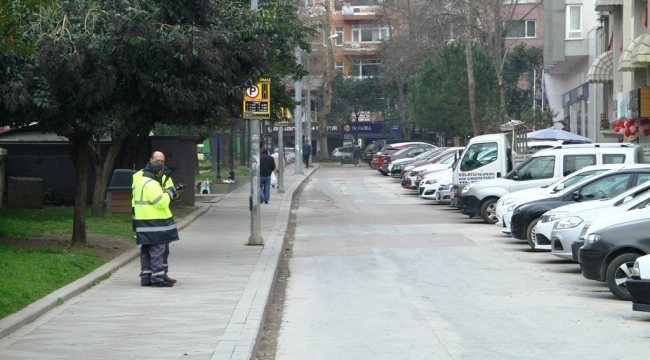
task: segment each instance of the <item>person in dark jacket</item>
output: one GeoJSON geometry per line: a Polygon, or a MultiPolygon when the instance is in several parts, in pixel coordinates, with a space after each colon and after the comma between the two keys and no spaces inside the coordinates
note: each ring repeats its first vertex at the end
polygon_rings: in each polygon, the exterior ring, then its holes
{"type": "Polygon", "coordinates": [[[169,205],[174,198],[178,196],[178,192],[172,187],[163,190],[160,182],[164,172],[164,164],[159,161],[154,161],[147,164],[142,176],[133,186],[134,211],[133,220],[135,226],[137,243],[141,246],[140,258],[141,262],[141,270],[140,277],[142,286],[167,287],[173,287],[173,282],[165,280],[164,256],[166,245],[173,241],[179,240],[178,231],[170,210],[169,205]]]}
{"type": "Polygon", "coordinates": [[[311,146],[307,140],[305,140],[303,144],[302,153],[303,158],[303,162],[306,168],[309,168],[309,158],[311,154],[312,149],[311,146]]]}
{"type": "Polygon", "coordinates": [[[275,168],[275,162],[272,156],[268,154],[268,150],[266,148],[262,148],[261,152],[260,161],[260,192],[262,197],[265,204],[268,204],[270,197],[271,179],[271,175],[275,168]]]}

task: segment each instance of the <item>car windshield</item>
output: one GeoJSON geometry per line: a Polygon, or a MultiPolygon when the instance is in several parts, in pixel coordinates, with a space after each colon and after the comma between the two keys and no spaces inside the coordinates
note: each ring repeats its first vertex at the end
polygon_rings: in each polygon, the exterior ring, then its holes
{"type": "Polygon", "coordinates": [[[497,142],[492,142],[490,143],[482,143],[472,144],[465,153],[460,163],[460,171],[470,171],[476,169],[494,161],[497,159],[497,142]]]}

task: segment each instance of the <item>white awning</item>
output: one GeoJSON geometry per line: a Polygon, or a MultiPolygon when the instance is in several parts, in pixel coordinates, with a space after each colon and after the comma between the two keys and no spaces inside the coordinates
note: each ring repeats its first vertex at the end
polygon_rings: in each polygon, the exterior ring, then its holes
{"type": "Polygon", "coordinates": [[[639,66],[644,67],[650,64],[650,34],[644,34],[639,37],[636,45],[632,52],[631,59],[632,63],[639,66]]]}
{"type": "Polygon", "coordinates": [[[614,11],[616,10],[616,6],[622,6],[623,4],[623,0],[598,0],[596,1],[595,10],[598,11],[614,11]]]}
{"type": "Polygon", "coordinates": [[[643,35],[637,38],[636,38],[629,43],[626,47],[622,54],[620,55],[617,70],[623,72],[631,72],[635,71],[635,69],[643,67],[642,65],[637,65],[632,62],[632,54],[638,42],[643,35]]]}
{"type": "Polygon", "coordinates": [[[596,58],[592,64],[589,69],[588,76],[588,83],[602,83],[609,82],[613,81],[613,51],[611,50],[605,52],[601,54],[596,58]]]}

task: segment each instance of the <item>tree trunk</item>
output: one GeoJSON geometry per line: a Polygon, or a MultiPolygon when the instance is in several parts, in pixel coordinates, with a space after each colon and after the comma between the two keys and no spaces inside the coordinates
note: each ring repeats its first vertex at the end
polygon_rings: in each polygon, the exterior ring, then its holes
{"type": "Polygon", "coordinates": [[[75,166],[75,203],[73,225],[73,231],[71,241],[74,244],[82,244],[86,243],[86,217],[85,213],[87,200],[88,164],[88,159],[87,154],[89,142],[92,138],[91,134],[78,130],[74,130],[71,134],[67,135],[72,159],[75,166]]]}
{"type": "Polygon", "coordinates": [[[402,139],[411,139],[412,122],[410,118],[407,113],[406,98],[404,93],[404,89],[405,85],[403,80],[400,79],[398,82],[398,93],[399,115],[401,128],[402,139]]]}
{"type": "Polygon", "coordinates": [[[228,133],[224,133],[221,138],[222,148],[222,153],[221,160],[223,168],[228,169],[230,169],[231,163],[230,149],[231,149],[230,145],[231,139],[230,135],[228,133]]]}
{"type": "Polygon", "coordinates": [[[475,82],[473,65],[472,38],[472,33],[471,2],[467,1],[466,18],[467,23],[466,32],[466,40],[465,49],[467,66],[468,80],[468,97],[470,114],[470,118],[474,134],[474,136],[480,135],[480,126],[477,119],[476,109],[476,105],[475,82]]]}
{"type": "Polygon", "coordinates": [[[116,159],[119,152],[129,135],[127,129],[118,127],[117,131],[111,133],[111,144],[103,160],[99,140],[94,144],[91,142],[88,143],[88,153],[94,167],[95,181],[93,192],[93,199],[91,216],[96,217],[103,217],[105,212],[105,196],[108,183],[116,159]]]}

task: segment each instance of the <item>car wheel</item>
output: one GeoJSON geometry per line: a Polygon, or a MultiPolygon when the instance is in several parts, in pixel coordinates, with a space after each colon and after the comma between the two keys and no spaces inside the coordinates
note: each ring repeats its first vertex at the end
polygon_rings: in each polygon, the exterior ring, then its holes
{"type": "Polygon", "coordinates": [[[388,175],[387,172],[381,171],[380,171],[382,175],[387,176],[388,175]]]}
{"type": "Polygon", "coordinates": [[[534,229],[539,220],[539,218],[532,220],[527,227],[526,230],[525,236],[528,243],[533,250],[536,250],[536,240],[535,235],[536,237],[535,231],[534,229]]]}
{"type": "Polygon", "coordinates": [[[631,271],[635,261],[642,255],[635,253],[625,253],[615,258],[608,266],[606,274],[606,281],[610,290],[618,299],[630,301],[632,299],[626,287],[626,279],[631,276],[631,271]]]}
{"type": "Polygon", "coordinates": [[[480,211],[482,217],[485,223],[493,224],[497,223],[496,211],[496,207],[497,199],[492,198],[485,201],[482,205],[480,211]]]}

